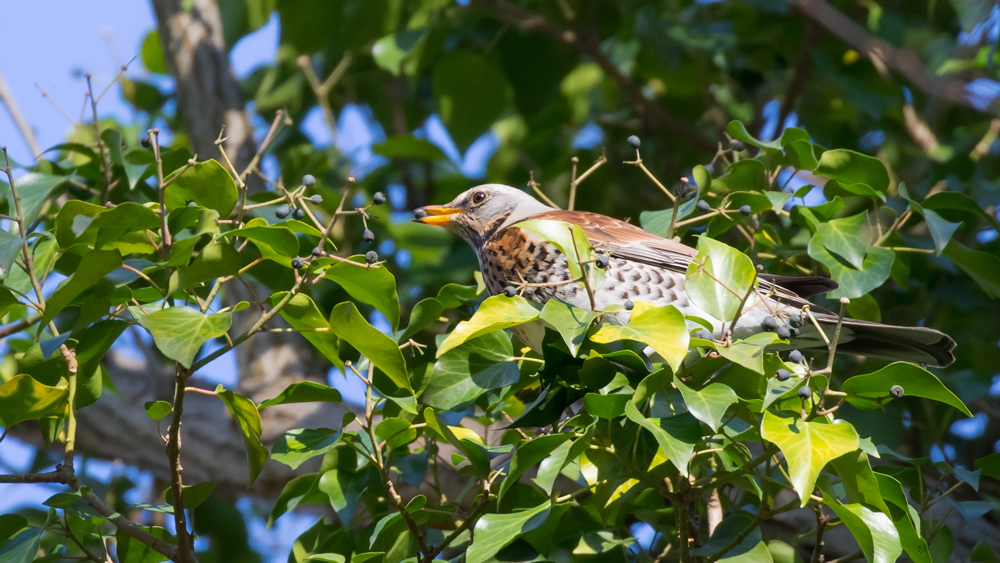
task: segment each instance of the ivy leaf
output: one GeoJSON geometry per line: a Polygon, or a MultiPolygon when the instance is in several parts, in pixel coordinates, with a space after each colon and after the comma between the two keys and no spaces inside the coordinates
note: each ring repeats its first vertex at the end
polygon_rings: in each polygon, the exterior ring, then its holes
{"type": "MultiPolygon", "coordinates": [[[[309,342],[319,352],[335,366],[342,370],[344,366],[339,354],[339,340],[327,320],[309,295],[302,293],[298,293],[291,298],[279,312],[282,317],[291,327],[301,331],[299,334],[309,342]]],[[[282,300],[288,292],[280,292],[272,295],[269,300],[272,307],[282,300]]]]}
{"type": "Polygon", "coordinates": [[[927,544],[925,539],[921,537],[918,531],[921,525],[919,515],[914,507],[909,504],[905,493],[899,481],[892,477],[881,473],[874,473],[878,485],[879,493],[885,502],[894,506],[899,510],[892,510],[887,513],[893,521],[899,535],[901,545],[907,554],[914,563],[932,563],[927,544]]]}
{"type": "Polygon", "coordinates": [[[687,353],[690,337],[682,314],[674,306],[654,307],[644,301],[635,304],[631,317],[626,325],[619,326],[606,323],[602,325],[598,331],[589,337],[593,342],[608,343],[626,339],[641,342],[653,348],[675,371],[679,369],[687,353]]]}
{"type": "MultiPolygon", "coordinates": [[[[588,238],[580,226],[562,221],[543,219],[535,219],[516,223],[513,227],[520,228],[553,244],[567,259],[567,264],[572,278],[580,278],[585,271],[581,262],[590,259],[592,252],[592,247],[588,238]]],[[[593,287],[601,287],[600,283],[595,283],[593,287]]]]}
{"type": "Polygon", "coordinates": [[[467,563],[485,563],[495,561],[494,556],[503,548],[519,537],[541,526],[548,518],[551,507],[550,502],[546,501],[538,506],[518,512],[503,514],[486,514],[478,520],[475,526],[474,540],[466,554],[467,563]]]}
{"type": "Polygon", "coordinates": [[[232,177],[216,160],[208,160],[191,166],[176,176],[166,189],[164,195],[164,202],[167,209],[173,209],[186,207],[189,201],[195,201],[198,205],[217,211],[220,217],[225,218],[229,216],[238,200],[238,190],[232,177]]]}
{"type": "Polygon", "coordinates": [[[62,310],[83,292],[91,288],[106,275],[120,267],[123,263],[120,255],[117,251],[94,250],[84,255],[78,268],[70,277],[63,281],[47,300],[44,314],[39,324],[44,327],[62,310]]]}
{"type": "MultiPolygon", "coordinates": [[[[24,223],[26,227],[34,223],[45,204],[46,200],[54,189],[68,179],[66,176],[59,176],[33,172],[24,175],[14,182],[21,201],[21,206],[24,223]]],[[[9,184],[0,181],[0,194],[7,202],[12,215],[14,210],[12,195],[9,184]]]]}
{"type": "Polygon", "coordinates": [[[539,312],[532,303],[520,296],[508,297],[501,295],[497,295],[488,298],[482,302],[475,314],[467,321],[460,322],[438,347],[437,357],[441,357],[445,353],[469,340],[488,333],[533,321],[539,317],[539,312]]]}
{"type": "Polygon", "coordinates": [[[375,328],[364,319],[352,302],[342,302],[331,311],[329,321],[331,329],[342,339],[350,344],[387,375],[397,387],[412,392],[405,361],[397,345],[392,339],[375,328]]]}
{"type": "Polygon", "coordinates": [[[391,451],[408,444],[417,439],[418,433],[416,429],[412,428],[412,423],[402,418],[394,417],[385,417],[376,427],[376,434],[386,445],[390,452],[391,451]]]}
{"type": "Polygon", "coordinates": [[[193,308],[182,306],[168,307],[139,318],[139,324],[148,330],[153,337],[156,347],[167,357],[178,362],[186,368],[190,368],[200,348],[205,342],[223,335],[230,327],[233,313],[246,307],[246,302],[242,303],[229,311],[206,315],[193,308]]]}
{"type": "Polygon", "coordinates": [[[254,218],[245,227],[224,233],[224,237],[242,237],[252,242],[258,249],[263,257],[283,265],[287,267],[291,265],[291,259],[299,255],[299,242],[294,233],[286,227],[280,225],[270,226],[263,218],[254,218]]]}
{"type": "Polygon", "coordinates": [[[864,258],[873,241],[873,235],[867,211],[852,216],[821,222],[816,225],[816,234],[825,248],[841,256],[857,270],[863,269],[864,258]]]}
{"type": "Polygon", "coordinates": [[[471,403],[487,391],[512,385],[519,380],[520,374],[517,363],[513,359],[513,351],[510,337],[505,332],[497,331],[472,339],[440,356],[435,365],[431,376],[420,398],[422,403],[444,410],[451,410],[471,403]]]}
{"type": "Polygon", "coordinates": [[[686,289],[689,297],[694,304],[717,319],[729,320],[735,317],[742,301],[754,282],[756,274],[753,264],[747,255],[721,242],[702,235],[698,241],[697,247],[698,253],[688,267],[686,289]]]}
{"type": "Polygon", "coordinates": [[[835,149],[824,151],[813,173],[836,180],[843,186],[853,184],[862,184],[881,194],[885,194],[888,190],[890,183],[889,174],[884,164],[878,159],[858,152],[845,149],[835,149]]]}
{"type": "Polygon", "coordinates": [[[625,403],[631,401],[632,396],[628,394],[613,394],[603,395],[595,393],[587,393],[584,397],[584,405],[587,412],[602,419],[612,420],[623,415],[625,408],[625,403]]]}
{"type": "Polygon", "coordinates": [[[23,247],[21,236],[11,234],[1,229],[0,230],[0,280],[4,279],[13,271],[13,267],[16,260],[21,252],[23,247]]]}
{"type": "Polygon", "coordinates": [[[872,410],[881,408],[885,404],[892,400],[889,390],[894,385],[902,385],[905,396],[915,396],[942,402],[956,408],[968,417],[973,416],[965,404],[932,373],[916,365],[906,362],[895,362],[873,373],[855,376],[847,379],[842,386],[842,391],[848,394],[847,401],[860,410],[872,410]],[[873,400],[881,397],[881,401],[873,400]]]}
{"type": "Polygon", "coordinates": [[[943,254],[954,262],[967,274],[974,279],[991,299],[1000,299],[1000,258],[990,253],[970,249],[953,239],[944,250],[943,254]]]}
{"type": "Polygon", "coordinates": [[[937,213],[929,209],[924,209],[923,214],[934,243],[936,254],[940,256],[949,243],[955,231],[963,224],[947,221],[937,213]]]}
{"type": "Polygon", "coordinates": [[[557,299],[550,299],[543,307],[540,314],[540,319],[556,330],[561,335],[571,354],[575,356],[580,345],[583,341],[584,337],[592,322],[598,315],[591,311],[586,311],[572,306],[557,299]]]}
{"type": "Polygon", "coordinates": [[[762,332],[750,336],[746,338],[734,341],[730,346],[717,346],[716,350],[720,355],[733,362],[761,374],[765,373],[763,363],[766,347],[781,339],[774,332],[762,332]]]}
{"type": "Polygon", "coordinates": [[[5,429],[27,420],[33,420],[52,415],[61,414],[65,408],[68,397],[68,389],[53,387],[41,384],[29,375],[18,375],[3,383],[0,387],[0,420],[5,429]]]}
{"type": "Polygon", "coordinates": [[[690,413],[686,413],[662,419],[648,418],[642,415],[631,401],[625,403],[625,416],[651,433],[662,451],[684,477],[688,476],[688,468],[694,448],[701,436],[700,426],[698,422],[690,413]]]}
{"type": "Polygon", "coordinates": [[[299,381],[291,384],[277,396],[267,400],[258,405],[258,409],[262,409],[267,407],[284,404],[311,402],[342,402],[342,395],[338,390],[326,385],[311,381],[299,381]]]}
{"type": "Polygon", "coordinates": [[[706,557],[713,558],[718,553],[727,548],[733,540],[741,535],[745,535],[744,539],[717,561],[721,563],[772,563],[772,559],[768,551],[768,546],[763,542],[761,533],[754,519],[742,514],[738,514],[724,519],[718,526],[707,542],[702,546],[691,550],[690,555],[694,557],[706,557]],[[753,527],[749,534],[744,533],[753,527]]]}
{"type": "Polygon", "coordinates": [[[712,383],[699,390],[695,391],[677,379],[675,383],[682,395],[689,412],[697,419],[711,427],[713,431],[718,431],[723,417],[730,406],[738,402],[739,398],[731,388],[721,383],[712,383]]]}
{"type": "Polygon", "coordinates": [[[894,563],[902,553],[902,548],[899,535],[894,524],[886,514],[874,511],[861,504],[843,504],[824,488],[823,495],[824,503],[828,505],[844,523],[851,532],[861,548],[867,561],[874,563],[894,563]]]}
{"type": "Polygon", "coordinates": [[[508,473],[504,479],[497,493],[498,501],[502,499],[505,493],[511,489],[525,472],[538,464],[549,456],[551,452],[572,437],[572,434],[553,434],[522,441],[518,444],[513,455],[508,473]]]}
{"type": "Polygon", "coordinates": [[[226,390],[220,383],[216,390],[216,394],[225,404],[236,420],[241,432],[246,450],[250,477],[248,488],[253,484],[261,471],[268,458],[268,450],[261,444],[261,421],[258,409],[251,400],[235,393],[230,390],[226,390]]]}
{"type": "Polygon", "coordinates": [[[805,421],[797,417],[788,417],[778,416],[767,410],[764,415],[761,427],[761,437],[777,445],[785,456],[792,485],[801,498],[801,507],[806,505],[814,489],[817,478],[820,472],[827,463],[836,458],[859,448],[859,437],[853,426],[848,423],[832,424],[805,421]]]}
{"type": "MultiPolygon", "coordinates": [[[[336,262],[325,271],[325,278],[333,281],[340,285],[355,300],[374,306],[388,319],[393,331],[399,325],[400,308],[397,295],[395,279],[387,268],[361,268],[348,263],[336,262]]],[[[316,261],[320,265],[331,259],[321,258],[316,261]]],[[[361,259],[357,256],[356,261],[361,259]]]]}
{"type": "MultiPolygon", "coordinates": [[[[182,486],[182,497],[185,510],[193,510],[205,502],[212,494],[216,486],[215,482],[203,482],[188,486],[182,486]]],[[[174,506],[172,487],[167,487],[163,494],[165,503],[174,506]]]]}
{"type": "Polygon", "coordinates": [[[757,139],[751,135],[742,122],[734,120],[728,124],[727,129],[730,136],[749,145],[770,151],[776,151],[780,149],[780,143],[777,141],[762,141],[757,139]]]}
{"type": "Polygon", "coordinates": [[[277,438],[272,448],[271,458],[296,470],[304,462],[314,457],[324,454],[335,447],[341,433],[335,430],[324,428],[311,429],[297,428],[285,432],[277,438]]]}
{"type": "Polygon", "coordinates": [[[172,407],[170,403],[166,401],[159,400],[157,401],[150,401],[145,403],[144,407],[146,415],[153,420],[158,421],[164,418],[172,412],[172,407]]]}
{"type": "Polygon", "coordinates": [[[878,287],[888,279],[895,256],[895,252],[886,248],[876,247],[869,248],[860,270],[845,265],[826,249],[821,242],[818,236],[814,236],[810,241],[807,249],[809,256],[823,264],[836,282],[840,284],[840,288],[829,293],[828,297],[835,299],[842,297],[855,298],[859,297],[878,287]]]}

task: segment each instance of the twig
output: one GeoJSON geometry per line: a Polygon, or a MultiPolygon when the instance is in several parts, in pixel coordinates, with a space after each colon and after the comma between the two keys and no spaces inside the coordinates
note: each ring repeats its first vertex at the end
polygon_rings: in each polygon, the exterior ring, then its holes
{"type": "Polygon", "coordinates": [[[569,201],[567,207],[568,210],[573,210],[575,206],[576,195],[579,184],[604,164],[608,161],[606,157],[603,153],[585,172],[578,177],[576,174],[578,161],[578,157],[573,157],[572,164],[572,176],[570,184],[569,201]]]}
{"type": "Polygon", "coordinates": [[[42,153],[33,130],[24,117],[14,97],[9,88],[2,72],[0,72],[0,100],[6,107],[17,127],[33,158],[38,158],[42,153]]]}
{"type": "Polygon", "coordinates": [[[181,417],[183,413],[186,382],[192,371],[184,368],[177,363],[175,374],[175,388],[172,406],[172,418],[168,433],[167,453],[168,455],[174,511],[174,519],[178,544],[178,563],[193,563],[194,559],[193,543],[188,532],[183,500],[183,486],[181,458],[181,417]]]}

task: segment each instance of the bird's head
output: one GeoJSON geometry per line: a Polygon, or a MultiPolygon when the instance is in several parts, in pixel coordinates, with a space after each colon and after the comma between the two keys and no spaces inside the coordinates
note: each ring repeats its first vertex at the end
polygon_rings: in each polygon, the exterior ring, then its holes
{"type": "Polygon", "coordinates": [[[499,230],[532,216],[552,209],[519,189],[499,184],[486,184],[464,191],[448,204],[425,206],[414,211],[414,221],[427,224],[446,227],[460,236],[476,249],[491,235],[499,230]]]}

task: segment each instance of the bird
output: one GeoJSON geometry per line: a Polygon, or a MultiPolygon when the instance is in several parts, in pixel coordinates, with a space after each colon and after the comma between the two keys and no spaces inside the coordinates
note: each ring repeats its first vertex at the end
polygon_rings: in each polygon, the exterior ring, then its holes
{"type": "MultiPolygon", "coordinates": [[[[628,222],[592,212],[551,208],[520,189],[502,184],[484,184],[465,191],[446,204],[425,206],[414,210],[414,222],[447,228],[473,247],[489,295],[502,295],[514,288],[525,298],[541,306],[553,298],[587,311],[605,311],[603,322],[626,324],[631,314],[629,305],[643,300],[657,306],[673,305],[686,316],[708,320],[712,327],[711,333],[694,321],[687,322],[696,335],[720,340],[726,336],[726,319],[715,318],[692,301],[685,288],[687,268],[697,255],[697,250],[678,241],[654,235],[628,222]],[[567,258],[554,244],[516,225],[534,219],[557,221],[580,226],[598,255],[606,257],[604,282],[591,293],[580,283],[573,283],[567,258]]],[[[809,306],[809,313],[832,337],[840,315],[811,303],[806,299],[838,288],[836,281],[820,276],[782,276],[759,273],[758,278],[764,297],[746,305],[730,335],[734,340],[769,330],[791,340],[783,349],[828,348],[811,318],[802,318],[803,306],[809,306]]],[[[948,335],[929,327],[897,326],[844,317],[835,351],[891,360],[901,360],[938,368],[953,364],[955,343],[948,335]]],[[[540,352],[545,325],[539,321],[512,328],[523,343],[540,352]]]]}

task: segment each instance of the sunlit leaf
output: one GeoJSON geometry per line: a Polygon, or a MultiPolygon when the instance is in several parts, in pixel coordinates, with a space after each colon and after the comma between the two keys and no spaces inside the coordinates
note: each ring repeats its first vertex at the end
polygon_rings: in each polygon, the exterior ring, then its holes
{"type": "Polygon", "coordinates": [[[699,390],[694,390],[680,381],[674,381],[675,384],[681,393],[690,413],[697,419],[711,427],[713,431],[718,431],[723,417],[730,406],[738,402],[739,398],[731,388],[721,383],[711,383],[699,390]]]}
{"type": "Polygon", "coordinates": [[[503,548],[520,536],[540,527],[547,520],[551,504],[547,501],[538,506],[518,512],[503,514],[488,514],[480,518],[475,525],[475,538],[466,554],[466,563],[485,563],[495,561],[494,556],[503,548]]]}
{"type": "Polygon", "coordinates": [[[686,356],[690,337],[682,314],[674,306],[653,307],[644,302],[635,304],[631,317],[626,325],[603,324],[598,331],[589,337],[595,342],[608,343],[627,339],[646,343],[676,371],[686,356]]]}
{"type": "Polygon", "coordinates": [[[420,398],[421,402],[439,409],[448,410],[468,404],[481,396],[487,391],[511,385],[519,380],[520,374],[517,363],[513,359],[513,351],[510,338],[505,332],[497,331],[472,339],[438,357],[429,381],[420,398]]]}
{"type": "Polygon", "coordinates": [[[187,206],[189,201],[194,201],[200,206],[212,209],[218,212],[220,217],[225,218],[229,216],[238,199],[238,190],[232,176],[216,160],[208,160],[191,166],[176,176],[165,191],[164,200],[167,209],[174,209],[187,206]]]}
{"type": "Polygon", "coordinates": [[[268,458],[268,450],[261,444],[261,421],[258,409],[251,400],[226,389],[220,384],[216,390],[216,394],[223,402],[237,421],[246,449],[250,479],[248,485],[248,489],[256,480],[268,458]]]}
{"type": "MultiPolygon", "coordinates": [[[[148,330],[153,337],[156,347],[167,357],[178,362],[185,367],[190,368],[200,348],[205,342],[223,335],[229,329],[235,308],[225,312],[206,315],[191,307],[177,306],[162,309],[139,318],[139,324],[148,330]]],[[[246,308],[244,302],[240,308],[246,308]]]]}
{"type": "Polygon", "coordinates": [[[625,416],[651,433],[662,451],[683,476],[688,476],[688,467],[695,445],[700,438],[700,424],[689,412],[667,418],[658,419],[644,417],[630,401],[625,404],[625,416]]]}
{"type": "Polygon", "coordinates": [[[686,288],[688,296],[694,304],[717,319],[731,320],[735,317],[740,305],[756,277],[754,266],[748,256],[721,242],[703,236],[698,239],[698,254],[688,267],[686,288]]]}
{"type": "Polygon", "coordinates": [[[921,397],[945,403],[957,409],[967,416],[973,416],[965,404],[932,373],[916,365],[906,362],[895,362],[873,373],[847,378],[842,387],[842,391],[848,394],[847,399],[853,406],[863,410],[878,409],[893,399],[889,392],[892,385],[899,385],[903,388],[905,396],[921,397]]]}
{"type": "Polygon", "coordinates": [[[535,320],[539,317],[539,310],[530,302],[520,296],[508,297],[501,295],[496,295],[488,298],[482,302],[475,314],[467,321],[460,322],[438,347],[437,356],[440,357],[452,349],[473,338],[502,329],[507,328],[535,320]]]}

